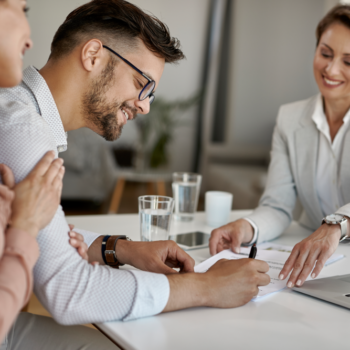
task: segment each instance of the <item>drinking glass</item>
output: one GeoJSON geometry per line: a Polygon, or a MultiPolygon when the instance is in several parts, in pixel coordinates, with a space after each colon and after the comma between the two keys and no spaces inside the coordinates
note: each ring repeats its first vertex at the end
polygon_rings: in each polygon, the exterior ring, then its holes
{"type": "Polygon", "coordinates": [[[147,241],[168,240],[169,236],[172,214],[174,205],[174,201],[172,197],[158,196],[142,196],[138,198],[139,205],[140,227],[141,241],[147,241]]]}
{"type": "Polygon", "coordinates": [[[174,216],[176,220],[181,221],[189,221],[193,220],[195,213],[197,209],[198,201],[202,176],[198,174],[192,173],[173,173],[173,184],[172,182],[173,195],[175,203],[175,212],[174,216]]]}

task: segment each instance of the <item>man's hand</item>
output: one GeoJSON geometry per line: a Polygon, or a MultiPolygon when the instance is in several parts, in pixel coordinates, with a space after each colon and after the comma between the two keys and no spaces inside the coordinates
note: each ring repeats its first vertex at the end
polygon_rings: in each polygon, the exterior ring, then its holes
{"type": "Polygon", "coordinates": [[[250,242],[253,238],[254,232],[253,228],[248,221],[243,219],[238,220],[230,223],[219,228],[213,230],[209,242],[210,254],[215,255],[223,250],[231,248],[234,253],[239,253],[241,244],[250,242]]]}
{"type": "Polygon", "coordinates": [[[341,232],[339,225],[331,225],[323,224],[311,235],[299,243],[295,245],[280,274],[280,279],[284,280],[292,270],[292,273],[288,281],[287,286],[291,289],[294,285],[301,286],[312,271],[311,278],[316,278],[322,269],[326,261],[335,251],[339,243],[341,232]]]}
{"type": "Polygon", "coordinates": [[[198,273],[179,275],[168,275],[170,286],[170,295],[169,300],[163,312],[172,311],[190,307],[201,306],[205,306],[223,308],[231,308],[240,306],[245,304],[258,294],[259,291],[258,286],[264,286],[270,283],[270,278],[266,273],[269,269],[268,263],[258,260],[251,259],[229,260],[224,259],[219,261],[214,265],[204,274],[198,273]]]}
{"type": "Polygon", "coordinates": [[[138,242],[132,242],[119,239],[116,246],[116,255],[120,263],[131,265],[141,270],[158,273],[167,274],[176,274],[177,272],[172,268],[180,268],[180,272],[193,272],[195,263],[193,259],[185,252],[173,241],[138,242]]]}
{"type": "Polygon", "coordinates": [[[0,171],[3,183],[15,192],[15,197],[12,203],[12,213],[10,219],[10,226],[25,230],[35,238],[39,230],[45,227],[52,219],[59,205],[62,187],[62,181],[64,173],[63,159],[54,159],[55,155],[53,151],[50,151],[41,159],[29,175],[22,181],[16,185],[12,171],[4,164],[0,164],[0,171]]]}
{"type": "Polygon", "coordinates": [[[14,192],[10,190],[10,189],[3,185],[0,185],[0,234],[5,231],[11,214],[11,208],[12,202],[14,198],[14,192]]]}

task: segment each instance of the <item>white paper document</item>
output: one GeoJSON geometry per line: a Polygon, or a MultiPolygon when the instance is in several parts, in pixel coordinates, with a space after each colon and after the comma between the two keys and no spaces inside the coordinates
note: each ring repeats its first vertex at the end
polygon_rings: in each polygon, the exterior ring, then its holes
{"type": "MultiPolygon", "coordinates": [[[[258,249],[256,259],[262,260],[267,262],[270,268],[268,274],[271,280],[269,285],[265,286],[259,287],[259,294],[252,300],[256,300],[267,295],[281,290],[286,287],[287,279],[282,281],[278,278],[279,274],[288,258],[293,247],[287,246],[283,246],[269,243],[265,243],[258,246],[258,249]]],[[[222,259],[235,260],[249,257],[250,248],[243,248],[242,246],[240,254],[233,253],[231,250],[225,250],[215,255],[196,266],[195,265],[194,271],[200,273],[204,273],[213,265],[218,261],[222,259]]],[[[332,262],[339,260],[345,256],[342,255],[334,254],[327,260],[326,265],[332,262]]]]}

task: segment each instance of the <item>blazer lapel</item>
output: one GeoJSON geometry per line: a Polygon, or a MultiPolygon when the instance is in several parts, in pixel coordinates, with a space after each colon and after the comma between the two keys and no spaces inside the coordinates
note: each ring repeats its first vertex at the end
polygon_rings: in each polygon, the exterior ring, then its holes
{"type": "Polygon", "coordinates": [[[301,190],[298,194],[303,205],[309,208],[304,208],[313,216],[308,218],[318,223],[323,216],[316,190],[316,169],[318,153],[319,133],[311,118],[312,112],[310,109],[306,109],[305,114],[302,119],[302,128],[295,132],[296,152],[296,177],[297,187],[301,190]]]}
{"type": "Polygon", "coordinates": [[[345,203],[346,204],[350,203],[350,129],[349,127],[345,135],[342,154],[340,168],[341,194],[342,192],[343,199],[345,203]]]}

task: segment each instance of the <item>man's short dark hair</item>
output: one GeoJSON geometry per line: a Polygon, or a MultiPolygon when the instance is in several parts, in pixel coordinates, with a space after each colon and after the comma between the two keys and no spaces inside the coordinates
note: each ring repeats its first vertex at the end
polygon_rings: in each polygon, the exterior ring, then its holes
{"type": "Polygon", "coordinates": [[[50,59],[58,59],[72,52],[81,43],[95,38],[101,40],[103,44],[112,46],[121,53],[137,48],[138,39],[141,39],[147,48],[157,56],[165,59],[165,62],[172,63],[184,58],[184,54],[180,49],[180,43],[178,39],[171,37],[167,26],[156,17],[145,13],[138,7],[124,0],[93,0],[79,7],[69,14],[64,23],[60,26],[55,35],[51,47],[51,52],[50,59]]]}

